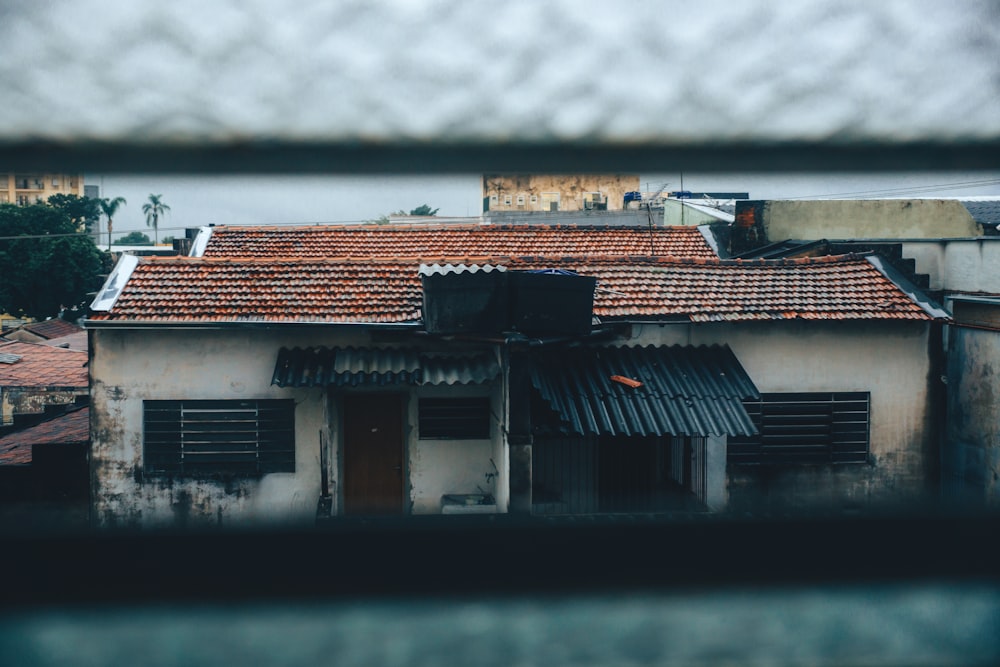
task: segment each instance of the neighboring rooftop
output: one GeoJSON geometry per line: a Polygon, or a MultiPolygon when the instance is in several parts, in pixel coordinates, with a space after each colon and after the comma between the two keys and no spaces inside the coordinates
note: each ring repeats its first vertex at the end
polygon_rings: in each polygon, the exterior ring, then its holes
{"type": "Polygon", "coordinates": [[[352,225],[297,227],[212,227],[202,257],[319,258],[482,257],[495,256],[615,256],[632,255],[711,258],[717,256],[697,227],[651,227],[524,225],[352,225]]]}
{"type": "Polygon", "coordinates": [[[27,342],[43,342],[82,332],[82,328],[68,321],[58,318],[24,324],[14,329],[10,329],[4,332],[3,338],[7,340],[27,342]]]}
{"type": "MultiPolygon", "coordinates": [[[[847,255],[808,259],[765,261],[590,256],[553,258],[464,257],[451,259],[454,263],[503,265],[510,269],[559,268],[598,278],[593,314],[605,320],[687,319],[697,322],[720,320],[832,319],[841,320],[897,319],[924,320],[933,317],[866,257],[847,255]]],[[[170,322],[211,323],[265,322],[284,323],[420,323],[422,303],[419,259],[341,260],[151,258],[140,259],[110,309],[93,313],[93,323],[170,322]]]]}
{"type": "Polygon", "coordinates": [[[41,344],[57,347],[67,348],[72,350],[85,351],[88,349],[88,339],[87,332],[81,329],[75,333],[69,335],[42,341],[41,344]]]}
{"type": "Polygon", "coordinates": [[[29,465],[32,461],[32,447],[36,445],[55,444],[81,444],[89,442],[89,407],[72,408],[63,414],[31,427],[0,437],[0,465],[29,465]]]}
{"type": "Polygon", "coordinates": [[[87,352],[60,348],[45,344],[18,342],[0,343],[0,356],[20,357],[11,363],[0,363],[0,387],[88,387],[87,352]]]}
{"type": "Polygon", "coordinates": [[[1000,229],[1000,199],[994,200],[964,200],[961,202],[966,208],[972,216],[975,221],[984,227],[984,233],[988,235],[995,235],[1000,229]]]}
{"type": "Polygon", "coordinates": [[[58,318],[55,318],[47,320],[23,325],[21,328],[29,331],[48,340],[65,336],[80,332],[82,328],[68,321],[58,318]]]}

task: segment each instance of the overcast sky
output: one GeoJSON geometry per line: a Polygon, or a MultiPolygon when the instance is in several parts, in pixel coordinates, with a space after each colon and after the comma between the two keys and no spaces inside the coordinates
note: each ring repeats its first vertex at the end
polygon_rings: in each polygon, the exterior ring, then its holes
{"type": "MultiPolygon", "coordinates": [[[[439,209],[440,216],[478,216],[482,208],[481,175],[415,176],[280,175],[276,176],[231,176],[87,175],[86,183],[101,186],[101,197],[125,196],[127,203],[115,218],[115,233],[147,229],[141,209],[149,194],[159,194],[172,210],[160,224],[160,236],[176,235],[182,228],[214,224],[291,224],[364,222],[398,210],[408,211],[423,204],[439,209]]],[[[694,191],[745,191],[754,199],[811,198],[955,197],[1000,196],[1000,172],[921,172],[902,174],[647,174],[639,176],[642,190],[656,190],[665,184],[668,191],[683,189],[694,191]]]]}

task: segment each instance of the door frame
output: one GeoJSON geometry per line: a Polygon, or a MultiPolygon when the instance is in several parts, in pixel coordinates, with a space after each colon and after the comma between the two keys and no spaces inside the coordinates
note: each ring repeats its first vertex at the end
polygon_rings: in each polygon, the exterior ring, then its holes
{"type": "Polygon", "coordinates": [[[337,469],[337,516],[360,516],[356,514],[348,514],[346,504],[346,496],[345,492],[347,479],[346,468],[347,436],[345,428],[346,420],[346,403],[352,399],[376,401],[379,397],[389,397],[398,401],[400,430],[399,450],[400,454],[400,506],[396,513],[383,516],[394,516],[409,515],[411,510],[409,499],[410,493],[409,462],[409,437],[408,406],[410,399],[410,392],[374,390],[331,393],[330,400],[334,408],[329,412],[337,422],[330,425],[331,432],[337,434],[338,445],[335,458],[337,469]]]}

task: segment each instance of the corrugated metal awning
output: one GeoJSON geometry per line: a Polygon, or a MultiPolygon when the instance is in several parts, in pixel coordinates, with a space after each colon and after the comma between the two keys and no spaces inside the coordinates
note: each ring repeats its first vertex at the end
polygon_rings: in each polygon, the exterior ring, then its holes
{"type": "Polygon", "coordinates": [[[542,397],[557,414],[565,430],[579,434],[659,436],[753,435],[756,430],[741,401],[759,397],[758,390],[728,346],[643,347],[587,347],[537,351],[532,356],[532,381],[542,397]]]}
{"type": "Polygon", "coordinates": [[[491,381],[499,375],[499,366],[493,355],[487,352],[464,354],[438,354],[409,349],[315,347],[301,348],[280,348],[271,384],[283,387],[370,386],[382,386],[460,384],[478,384],[491,381]]]}

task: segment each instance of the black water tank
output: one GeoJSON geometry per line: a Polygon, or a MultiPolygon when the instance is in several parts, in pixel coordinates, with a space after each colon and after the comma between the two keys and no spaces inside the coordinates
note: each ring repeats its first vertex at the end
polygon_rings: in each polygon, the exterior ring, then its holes
{"type": "Polygon", "coordinates": [[[499,270],[485,271],[440,272],[421,276],[423,289],[423,317],[426,330],[431,333],[447,334],[464,333],[496,333],[507,329],[508,306],[505,273],[499,270]]]}
{"type": "Polygon", "coordinates": [[[582,276],[563,271],[507,272],[509,290],[510,324],[512,329],[531,335],[587,335],[591,330],[596,277],[582,276]]]}

